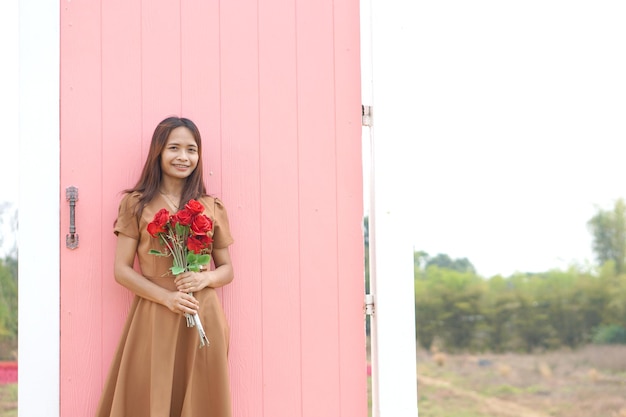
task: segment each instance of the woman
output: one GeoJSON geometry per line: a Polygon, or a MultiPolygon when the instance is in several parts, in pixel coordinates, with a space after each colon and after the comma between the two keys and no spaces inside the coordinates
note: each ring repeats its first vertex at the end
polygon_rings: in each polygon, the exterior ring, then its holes
{"type": "Polygon", "coordinates": [[[97,417],[231,417],[231,412],[227,358],[229,329],[215,289],[231,282],[234,276],[228,246],[233,242],[225,209],[221,201],[207,195],[203,179],[201,136],[194,123],[186,118],[170,117],[159,123],[154,132],[148,156],[139,180],[133,188],[127,190],[120,204],[118,217],[114,229],[117,239],[114,266],[115,280],[136,294],[96,413],[97,417]],[[212,250],[211,255],[215,268],[198,272],[185,272],[175,277],[171,275],[172,257],[159,257],[148,253],[151,249],[162,250],[159,240],[147,233],[147,225],[163,207],[173,214],[184,207],[192,198],[204,205],[204,213],[213,221],[212,250]],[[210,344],[201,348],[197,329],[187,327],[184,314],[198,314],[210,344]],[[135,257],[139,260],[141,274],[133,268],[135,257]]]}

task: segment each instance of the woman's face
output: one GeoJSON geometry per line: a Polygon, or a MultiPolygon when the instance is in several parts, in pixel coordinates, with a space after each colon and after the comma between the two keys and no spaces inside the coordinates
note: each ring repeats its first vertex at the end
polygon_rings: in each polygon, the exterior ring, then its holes
{"type": "Polygon", "coordinates": [[[190,130],[185,127],[178,127],[171,131],[166,144],[161,153],[161,167],[163,176],[167,176],[178,179],[185,179],[194,171],[198,163],[199,156],[198,151],[198,147],[190,130]]]}

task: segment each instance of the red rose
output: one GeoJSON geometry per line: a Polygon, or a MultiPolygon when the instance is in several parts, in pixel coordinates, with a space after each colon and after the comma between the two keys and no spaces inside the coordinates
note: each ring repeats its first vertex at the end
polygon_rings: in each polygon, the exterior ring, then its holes
{"type": "Polygon", "coordinates": [[[147,230],[149,234],[153,237],[158,237],[158,233],[168,233],[165,227],[168,222],[169,218],[169,212],[165,209],[160,209],[155,215],[152,222],[147,225],[147,230]]]}
{"type": "Polygon", "coordinates": [[[213,241],[212,237],[211,237],[207,235],[199,235],[195,237],[204,244],[205,249],[206,248],[208,248],[213,241]]]}
{"type": "Polygon", "coordinates": [[[176,213],[172,216],[172,223],[176,224],[177,223],[181,224],[183,226],[188,226],[192,223],[193,219],[194,216],[192,212],[186,209],[182,209],[176,213]]]}
{"type": "Polygon", "coordinates": [[[160,226],[154,222],[152,222],[147,225],[147,230],[150,235],[155,238],[158,237],[158,234],[163,233],[167,233],[167,231],[164,226],[160,226]]]}
{"type": "Polygon", "coordinates": [[[211,219],[205,215],[197,215],[194,219],[191,225],[191,229],[194,234],[199,235],[204,235],[211,231],[213,227],[213,223],[211,219]]]}
{"type": "Polygon", "coordinates": [[[189,210],[192,214],[199,214],[203,212],[204,210],[204,206],[199,202],[193,199],[192,199],[185,205],[185,209],[189,210]]]}
{"type": "Polygon", "coordinates": [[[169,214],[168,210],[164,209],[160,209],[155,215],[153,221],[157,226],[165,226],[167,223],[169,219],[169,214]]]}
{"type": "Polygon", "coordinates": [[[191,251],[199,255],[203,250],[208,248],[208,247],[212,242],[212,238],[206,235],[199,235],[197,236],[189,236],[187,240],[187,248],[191,251]]]}

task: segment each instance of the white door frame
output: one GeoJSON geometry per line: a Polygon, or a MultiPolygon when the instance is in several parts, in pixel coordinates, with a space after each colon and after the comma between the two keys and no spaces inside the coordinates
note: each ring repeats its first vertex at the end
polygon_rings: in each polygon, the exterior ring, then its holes
{"type": "Polygon", "coordinates": [[[416,214],[405,197],[415,191],[411,186],[417,179],[410,175],[414,156],[409,152],[414,116],[411,104],[415,99],[416,60],[411,55],[411,40],[417,38],[413,20],[414,0],[361,0],[362,97],[364,105],[372,106],[371,128],[363,135],[370,138],[370,164],[369,213],[370,262],[370,292],[374,297],[374,313],[371,321],[372,405],[374,417],[418,417],[413,255],[411,220],[416,214]]]}
{"type": "Polygon", "coordinates": [[[59,103],[60,73],[60,2],[45,0],[19,0],[19,188],[18,219],[19,278],[18,403],[18,416],[23,417],[58,417],[60,400],[60,245],[59,218],[60,194],[60,107],[59,103]]]}

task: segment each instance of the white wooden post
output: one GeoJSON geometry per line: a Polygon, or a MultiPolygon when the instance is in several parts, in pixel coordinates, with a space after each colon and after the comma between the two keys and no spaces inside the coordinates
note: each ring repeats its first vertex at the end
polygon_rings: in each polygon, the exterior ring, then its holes
{"type": "Polygon", "coordinates": [[[54,417],[59,415],[59,373],[60,329],[59,324],[60,288],[59,180],[60,168],[59,117],[59,61],[60,57],[59,40],[59,2],[44,0],[19,0],[20,89],[19,142],[19,281],[18,402],[18,416],[23,417],[54,417]]]}
{"type": "Polygon", "coordinates": [[[375,310],[371,324],[373,417],[414,417],[418,416],[417,401],[416,347],[415,327],[413,255],[411,220],[417,214],[407,202],[406,196],[416,191],[416,179],[410,174],[415,157],[411,151],[414,137],[411,133],[415,117],[411,104],[415,91],[413,80],[416,72],[411,50],[411,39],[415,39],[412,18],[413,0],[364,0],[362,4],[363,82],[363,103],[372,105],[371,150],[371,173],[369,217],[370,247],[370,290],[374,297],[375,310]]]}

